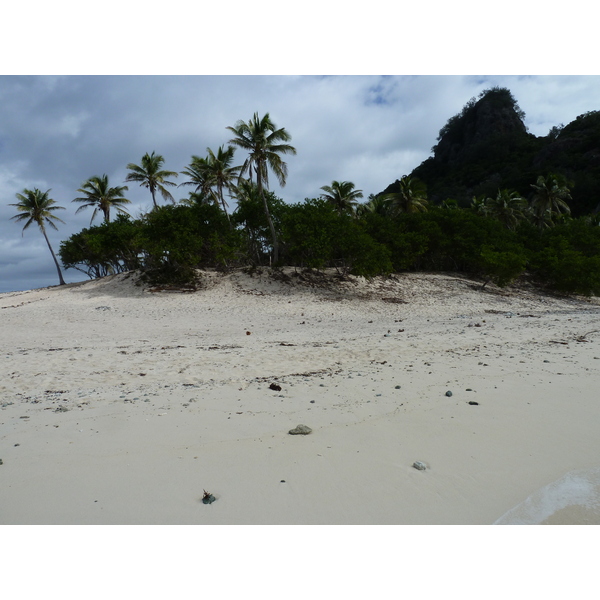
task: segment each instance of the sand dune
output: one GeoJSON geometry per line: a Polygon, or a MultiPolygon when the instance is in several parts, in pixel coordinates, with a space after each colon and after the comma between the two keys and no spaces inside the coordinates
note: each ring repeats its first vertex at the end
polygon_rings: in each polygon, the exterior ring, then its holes
{"type": "Polygon", "coordinates": [[[203,287],[191,294],[137,286],[133,274],[26,292],[0,294],[0,482],[0,524],[128,524],[403,524],[600,523],[595,472],[600,466],[600,402],[600,301],[544,295],[530,287],[480,290],[475,282],[451,275],[413,274],[373,280],[300,273],[288,269],[276,276],[269,272],[203,273],[203,287]],[[300,423],[311,427],[312,434],[291,436],[288,431],[300,423]],[[200,501],[206,489],[217,499],[207,506],[200,501]],[[428,465],[424,472],[411,467],[416,460],[428,465]]]}

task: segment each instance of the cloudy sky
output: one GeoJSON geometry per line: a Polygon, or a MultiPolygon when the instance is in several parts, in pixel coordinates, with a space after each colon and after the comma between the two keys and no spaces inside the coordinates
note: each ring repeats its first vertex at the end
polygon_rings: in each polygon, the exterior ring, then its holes
{"type": "MultiPolygon", "coordinates": [[[[231,138],[227,126],[268,111],[276,124],[289,130],[298,155],[286,157],[289,173],[286,188],[278,188],[274,177],[270,187],[288,203],[319,195],[320,187],[334,180],[352,180],[365,196],[382,191],[391,182],[409,172],[427,158],[442,126],[472,97],[495,84],[509,88],[526,114],[526,125],[535,135],[545,135],[552,126],[569,122],[585,111],[600,109],[600,76],[211,76],[4,76],[0,77],[0,292],[28,289],[57,284],[57,274],[42,234],[33,226],[23,233],[20,225],[10,219],[15,213],[15,194],[26,188],[51,189],[51,197],[66,209],[58,213],[66,223],[48,234],[56,252],[64,239],[90,224],[92,209],[74,214],[79,205],[71,202],[84,181],[92,175],[107,174],[112,185],[123,185],[130,161],[139,164],[143,153],[155,151],[165,157],[165,168],[179,172],[187,166],[192,154],[205,156],[207,147],[215,150],[231,138]]],[[[152,207],[148,189],[129,183],[130,214],[136,216],[152,207]]],[[[79,271],[65,271],[67,282],[84,279],[79,271]]],[[[186,197],[189,187],[175,189],[175,199],[186,197]]],[[[241,163],[245,155],[238,149],[236,159],[241,163]]]]}

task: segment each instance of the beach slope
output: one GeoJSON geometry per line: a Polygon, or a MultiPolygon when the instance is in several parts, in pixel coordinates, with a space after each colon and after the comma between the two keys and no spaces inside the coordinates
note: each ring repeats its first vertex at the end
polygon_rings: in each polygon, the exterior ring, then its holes
{"type": "Polygon", "coordinates": [[[600,305],[597,299],[553,297],[525,286],[501,290],[448,274],[404,274],[385,279],[340,278],[334,273],[301,273],[288,268],[277,272],[202,272],[202,286],[192,293],[139,286],[133,273],[83,283],[0,295],[0,524],[411,524],[600,523],[599,487],[600,447],[600,305]],[[287,433],[301,423],[313,430],[305,436],[287,433]],[[412,467],[417,460],[427,467],[423,470],[412,467]],[[206,491],[215,501],[202,503],[206,491]]]}

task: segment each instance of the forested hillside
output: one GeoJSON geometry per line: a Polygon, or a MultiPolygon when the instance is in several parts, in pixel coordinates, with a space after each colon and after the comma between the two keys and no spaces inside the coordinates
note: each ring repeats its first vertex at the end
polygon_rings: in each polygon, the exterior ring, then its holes
{"type": "MultiPolygon", "coordinates": [[[[423,162],[409,175],[426,183],[429,202],[438,205],[449,199],[457,201],[459,206],[468,207],[473,197],[494,197],[500,189],[511,189],[528,200],[533,194],[532,186],[539,175],[558,174],[568,182],[571,195],[569,204],[573,218],[600,211],[600,111],[588,112],[567,125],[556,125],[546,136],[538,137],[528,132],[525,125],[525,115],[510,91],[503,88],[493,88],[470,100],[460,113],[451,118],[440,132],[436,145],[432,148],[433,156],[423,162]]],[[[385,194],[398,190],[397,180],[379,194],[385,194]]]]}

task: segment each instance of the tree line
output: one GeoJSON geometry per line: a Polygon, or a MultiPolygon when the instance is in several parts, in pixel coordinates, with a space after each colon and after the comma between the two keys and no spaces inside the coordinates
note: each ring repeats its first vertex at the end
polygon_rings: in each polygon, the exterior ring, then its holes
{"type": "MultiPolygon", "coordinates": [[[[459,203],[449,198],[437,206],[429,203],[426,186],[416,177],[402,176],[389,192],[371,196],[362,204],[363,193],[350,181],[335,181],[322,187],[320,196],[290,205],[268,190],[271,172],[284,187],[288,168],[281,155],[296,154],[289,132],[273,124],[268,113],[261,118],[256,112],[248,122],[240,121],[228,129],[234,136],[215,152],[208,148],[206,157],[192,156],[190,164],[180,173],[163,170],[164,158],[154,152],[144,155],[139,166],[130,162],[125,183],[134,182],[149,189],[154,209],[134,220],[126,211],[128,186],[111,186],[106,175],[90,177],[77,192],[78,211],[93,208],[90,226],[61,243],[59,254],[64,267],[78,269],[93,278],[136,269],[150,282],[182,285],[194,283],[197,268],[227,269],[241,266],[284,265],[316,269],[335,266],[342,276],[349,273],[369,277],[403,271],[455,271],[481,278],[484,287],[490,280],[503,287],[527,271],[541,283],[566,293],[600,294],[600,228],[597,216],[570,218],[570,182],[558,174],[540,175],[532,184],[527,198],[513,190],[499,189],[494,196],[473,198],[469,207],[459,208],[459,203]],[[169,189],[180,174],[187,178],[180,186],[192,187],[188,197],[176,203],[169,189]],[[234,157],[237,147],[248,153],[244,163],[234,166],[234,157]],[[236,201],[236,209],[229,213],[225,194],[236,201]],[[103,217],[102,225],[91,225],[100,212],[103,217]],[[157,203],[159,194],[168,204],[157,203]],[[111,221],[111,209],[118,215],[111,221]]],[[[25,189],[18,197],[16,220],[39,225],[55,261],[61,285],[65,282],[45,231],[45,225],[56,227],[58,205],[45,191],[25,189]]]]}

